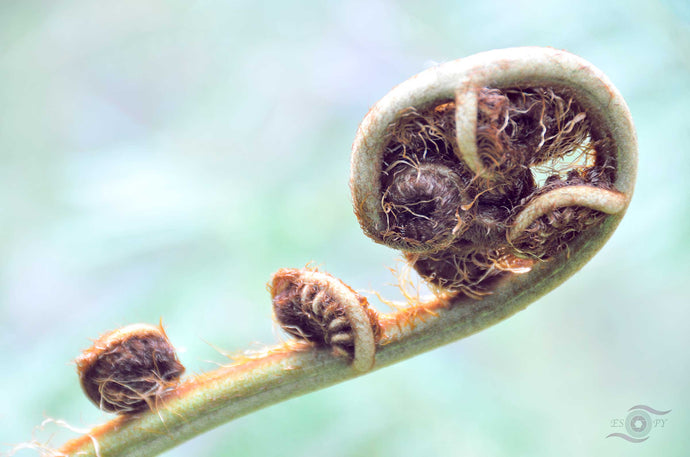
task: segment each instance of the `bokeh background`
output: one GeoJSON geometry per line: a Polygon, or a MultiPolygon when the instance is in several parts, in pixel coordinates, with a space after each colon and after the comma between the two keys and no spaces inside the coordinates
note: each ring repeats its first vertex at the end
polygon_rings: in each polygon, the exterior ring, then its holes
{"type": "Polygon", "coordinates": [[[349,382],[259,411],[223,426],[168,452],[166,456],[516,456],[681,456],[690,453],[690,294],[688,287],[690,244],[690,4],[686,1],[415,1],[283,2],[159,0],[119,2],[11,0],[0,4],[0,453],[34,437],[58,444],[75,435],[54,425],[34,430],[48,416],[82,428],[109,419],[82,396],[71,360],[102,332],[130,322],[163,322],[191,374],[229,362],[222,354],[274,343],[282,337],[272,323],[266,283],[275,269],[315,263],[362,290],[379,290],[389,298],[399,298],[387,267],[395,267],[398,254],[363,237],[351,210],[348,186],[350,146],[358,124],[370,106],[394,85],[434,64],[490,49],[520,45],[549,45],[579,54],[606,72],[628,101],[638,129],[641,163],[636,193],[625,219],[607,246],[566,284],[509,320],[465,340],[349,382]],[[644,444],[604,437],[619,430],[610,425],[638,403],[672,411],[644,444]]]}

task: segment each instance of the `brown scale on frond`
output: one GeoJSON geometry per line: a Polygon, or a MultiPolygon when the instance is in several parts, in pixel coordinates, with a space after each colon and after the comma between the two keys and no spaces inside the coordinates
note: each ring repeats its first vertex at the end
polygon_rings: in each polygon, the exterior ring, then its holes
{"type": "Polygon", "coordinates": [[[445,101],[422,110],[409,108],[400,113],[395,123],[391,124],[386,134],[386,143],[383,161],[384,179],[398,164],[398,160],[407,160],[417,164],[426,161],[456,166],[454,147],[455,141],[455,121],[454,117],[455,105],[453,101],[445,101]]]}
{"type": "Polygon", "coordinates": [[[420,254],[406,253],[405,258],[430,285],[441,290],[453,292],[461,292],[473,298],[480,298],[490,292],[491,285],[494,280],[503,275],[504,271],[495,266],[503,255],[500,251],[491,251],[485,252],[470,248],[465,249],[453,249],[428,255],[420,254]]]}
{"type": "MultiPolygon", "coordinates": [[[[568,244],[574,240],[578,234],[587,229],[597,225],[605,219],[606,214],[589,208],[578,206],[569,206],[556,209],[534,221],[521,235],[512,241],[513,248],[519,256],[530,257],[541,260],[547,260],[567,248],[568,244]]],[[[610,182],[605,179],[601,170],[592,169],[588,170],[571,170],[564,179],[556,175],[550,176],[534,196],[540,195],[555,189],[570,186],[592,185],[592,181],[597,179],[600,185],[596,187],[610,188],[610,182]]],[[[521,207],[517,207],[514,213],[518,214],[521,207]]]]}
{"type": "Polygon", "coordinates": [[[551,89],[536,88],[531,90],[510,90],[505,92],[510,101],[509,120],[506,128],[514,149],[521,149],[527,161],[524,165],[530,166],[550,160],[557,159],[584,144],[590,133],[590,126],[586,114],[573,97],[565,94],[559,95],[551,89]]]}
{"type": "Polygon", "coordinates": [[[478,102],[477,137],[478,153],[483,163],[497,180],[506,179],[530,167],[552,160],[561,158],[568,153],[585,144],[590,132],[589,122],[584,111],[573,97],[563,94],[559,95],[551,89],[540,88],[501,91],[496,89],[482,88],[479,93],[478,102]]]}
{"type": "Polygon", "coordinates": [[[589,208],[574,206],[558,208],[538,219],[522,234],[511,243],[519,254],[541,260],[547,260],[562,251],[567,249],[569,244],[583,231],[600,223],[605,219],[606,214],[589,208]]]}
{"type": "Polygon", "coordinates": [[[494,173],[509,174],[519,167],[525,161],[521,150],[512,147],[510,135],[506,132],[510,122],[509,115],[509,100],[502,92],[496,89],[482,88],[478,94],[477,111],[477,125],[476,134],[477,152],[485,167],[494,173]]]}
{"type": "Polygon", "coordinates": [[[388,128],[384,148],[381,181],[382,196],[381,205],[387,228],[379,234],[384,241],[402,247],[407,259],[432,286],[447,291],[457,291],[476,298],[491,292],[492,281],[508,272],[526,271],[521,259],[547,260],[561,251],[582,232],[602,221],[606,216],[598,211],[580,207],[559,208],[535,221],[524,234],[508,243],[508,233],[517,214],[534,198],[559,186],[589,185],[610,190],[615,176],[614,148],[607,136],[593,130],[585,110],[567,90],[536,87],[519,89],[482,88],[478,94],[476,141],[478,155],[489,175],[476,176],[461,159],[457,151],[454,102],[446,101],[421,109],[404,109],[388,128]],[[513,269],[505,265],[523,265],[513,269]]]}

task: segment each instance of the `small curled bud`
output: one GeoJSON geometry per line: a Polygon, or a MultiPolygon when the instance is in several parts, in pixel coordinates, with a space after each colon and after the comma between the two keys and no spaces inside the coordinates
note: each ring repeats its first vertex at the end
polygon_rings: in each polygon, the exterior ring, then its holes
{"type": "Polygon", "coordinates": [[[145,324],[134,324],[106,333],[97,340],[92,347],[86,350],[76,359],[77,369],[82,387],[87,396],[102,410],[122,414],[132,414],[154,409],[163,395],[174,387],[185,370],[183,365],[179,362],[174,349],[162,327],[145,324]]]}
{"type": "Polygon", "coordinates": [[[318,345],[330,346],[335,354],[352,358],[352,366],[358,371],[367,371],[374,365],[376,345],[380,339],[382,331],[375,311],[369,308],[367,300],[337,278],[325,273],[309,269],[281,269],[273,275],[268,288],[272,296],[274,314],[277,321],[288,334],[318,345]]]}
{"type": "Polygon", "coordinates": [[[395,171],[395,178],[384,192],[382,206],[389,220],[387,232],[383,235],[383,239],[404,243],[410,251],[418,249],[429,250],[429,245],[438,250],[451,244],[458,227],[463,223],[460,219],[458,208],[463,202],[462,184],[453,171],[442,165],[423,163],[416,167],[409,167],[395,171]]]}

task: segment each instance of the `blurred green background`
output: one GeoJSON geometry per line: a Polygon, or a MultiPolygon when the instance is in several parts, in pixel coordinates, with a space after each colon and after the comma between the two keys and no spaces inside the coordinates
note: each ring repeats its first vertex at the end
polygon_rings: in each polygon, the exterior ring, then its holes
{"type": "MultiPolygon", "coordinates": [[[[370,106],[395,85],[431,65],[489,49],[521,45],[555,46],[583,56],[608,74],[627,100],[639,131],[640,169],[636,193],[625,220],[606,247],[565,285],[504,323],[467,339],[353,381],[274,406],[225,425],[166,453],[170,456],[517,456],[681,456],[690,453],[690,294],[688,287],[690,244],[690,4],[686,1],[439,1],[261,2],[239,1],[6,1],[0,3],[0,360],[0,452],[29,439],[45,417],[60,418],[79,428],[108,420],[81,394],[72,360],[101,333],[127,323],[163,321],[190,374],[205,371],[228,361],[215,348],[233,352],[274,343],[282,337],[272,323],[266,281],[279,267],[300,267],[312,260],[360,290],[380,290],[389,298],[398,298],[388,266],[396,266],[397,253],[369,241],[358,228],[349,200],[349,149],[358,124],[370,106]],[[645,443],[633,444],[606,435],[622,431],[610,425],[640,403],[671,412],[645,443]]],[[[58,444],[75,435],[50,424],[35,438],[58,444]]]]}

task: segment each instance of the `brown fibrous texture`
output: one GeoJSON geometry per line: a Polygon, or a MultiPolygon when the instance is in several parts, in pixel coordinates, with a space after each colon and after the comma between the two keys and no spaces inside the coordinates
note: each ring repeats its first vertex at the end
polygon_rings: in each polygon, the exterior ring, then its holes
{"type": "Polygon", "coordinates": [[[391,125],[387,134],[388,139],[382,170],[382,206],[387,222],[387,229],[382,235],[383,240],[414,249],[419,247],[430,248],[439,245],[444,246],[452,235],[453,230],[462,223],[457,208],[470,202],[470,197],[464,191],[472,177],[469,169],[457,161],[454,149],[455,124],[453,102],[445,102],[421,111],[410,108],[400,114],[397,122],[391,125]]]}
{"type": "Polygon", "coordinates": [[[133,414],[155,409],[165,394],[172,390],[185,370],[176,355],[174,348],[163,332],[159,333],[146,331],[138,333],[134,332],[110,341],[107,334],[100,338],[93,347],[85,351],[76,361],[83,389],[89,398],[102,410],[122,414],[133,414]]]}
{"type": "Polygon", "coordinates": [[[501,255],[500,250],[492,250],[468,248],[464,249],[453,249],[429,254],[405,253],[405,259],[413,265],[417,272],[435,288],[461,292],[473,298],[480,298],[490,292],[491,279],[495,279],[503,274],[503,270],[494,267],[501,255]]]}
{"type": "Polygon", "coordinates": [[[576,206],[558,208],[536,220],[516,239],[508,242],[508,233],[514,219],[533,198],[558,187],[573,185],[587,185],[611,189],[615,171],[614,145],[607,135],[593,129],[586,111],[566,89],[535,87],[508,89],[482,88],[478,94],[476,141],[478,157],[488,173],[476,176],[463,161],[455,137],[455,106],[453,101],[443,101],[426,107],[404,109],[387,129],[381,174],[382,206],[387,228],[380,234],[382,240],[402,248],[406,259],[434,287],[444,291],[459,292],[476,298],[489,293],[496,279],[509,273],[528,270],[523,259],[547,260],[564,250],[580,233],[600,223],[606,216],[598,211],[576,206]]]}
{"type": "MultiPolygon", "coordinates": [[[[512,246],[518,256],[531,257],[542,260],[546,260],[555,254],[568,249],[568,244],[576,238],[578,234],[589,228],[597,225],[605,219],[606,214],[589,208],[576,206],[568,206],[557,208],[534,221],[522,234],[512,241],[512,246]]],[[[549,177],[542,188],[534,194],[537,196],[558,188],[575,185],[595,185],[592,183],[599,183],[597,187],[609,189],[611,184],[606,180],[600,181],[603,170],[592,168],[581,174],[574,170],[570,171],[565,179],[554,175],[549,177]]],[[[517,208],[517,213],[522,208],[517,208]]]]}
{"type": "Polygon", "coordinates": [[[496,178],[503,178],[528,167],[553,159],[558,158],[584,144],[589,134],[589,127],[585,112],[573,98],[566,95],[560,95],[550,89],[538,88],[523,90],[503,90],[484,88],[479,92],[478,105],[477,142],[479,155],[485,167],[493,171],[496,178]]]}
{"type": "MultiPolygon", "coordinates": [[[[336,354],[354,357],[355,339],[351,324],[347,317],[343,298],[336,295],[326,281],[313,280],[303,273],[313,270],[283,269],[275,274],[269,288],[272,298],[275,319],[285,332],[295,337],[312,343],[318,346],[331,347],[336,354]]],[[[339,281],[365,311],[370,321],[375,342],[379,341],[382,335],[382,331],[376,311],[370,308],[366,299],[337,279],[329,276],[329,281],[339,281]]]]}
{"type": "Polygon", "coordinates": [[[389,217],[388,229],[383,235],[383,240],[404,241],[412,248],[421,245],[441,245],[452,237],[453,231],[462,222],[459,218],[458,209],[465,201],[462,191],[464,187],[457,175],[447,167],[430,163],[422,163],[414,167],[400,167],[394,173],[392,182],[383,196],[384,213],[389,217]]]}

